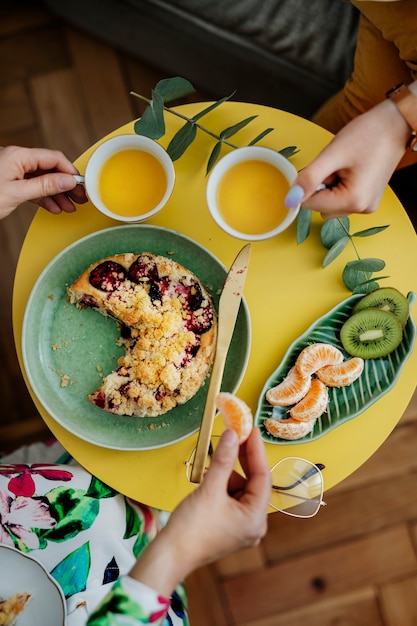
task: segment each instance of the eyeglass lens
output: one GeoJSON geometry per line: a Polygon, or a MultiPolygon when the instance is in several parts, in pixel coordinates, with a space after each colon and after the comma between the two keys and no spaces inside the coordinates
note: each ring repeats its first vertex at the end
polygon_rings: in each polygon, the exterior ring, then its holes
{"type": "Polygon", "coordinates": [[[290,515],[302,517],[311,517],[316,514],[320,507],[323,493],[323,481],[321,473],[318,467],[306,460],[294,457],[281,460],[271,471],[273,487],[270,503],[273,508],[290,515]]]}

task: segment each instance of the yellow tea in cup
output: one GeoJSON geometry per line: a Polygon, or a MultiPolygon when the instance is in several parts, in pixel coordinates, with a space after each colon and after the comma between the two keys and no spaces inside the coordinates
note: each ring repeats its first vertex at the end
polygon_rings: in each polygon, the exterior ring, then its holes
{"type": "Polygon", "coordinates": [[[92,204],[105,215],[116,220],[127,222],[139,222],[149,219],[161,210],[169,199],[174,187],[175,177],[173,162],[164,148],[155,141],[145,136],[133,134],[114,136],[100,144],[93,152],[87,163],[84,180],[87,194],[92,204]]]}
{"type": "Polygon", "coordinates": [[[220,181],[217,192],[217,201],[220,214],[230,227],[238,231],[252,235],[257,235],[272,231],[284,220],[288,213],[288,209],[284,205],[284,200],[289,188],[288,181],[280,171],[273,165],[267,162],[258,160],[241,161],[231,167],[223,176],[220,181]]]}
{"type": "Polygon", "coordinates": [[[213,169],[208,180],[206,194],[208,207],[213,218],[220,227],[231,236],[249,241],[257,241],[270,238],[284,231],[295,219],[299,211],[299,206],[289,209],[285,207],[284,201],[289,189],[297,175],[296,169],[283,155],[269,148],[257,146],[249,146],[235,149],[220,160],[213,169]]]}
{"type": "Polygon", "coordinates": [[[122,216],[132,217],[146,214],[159,204],[163,197],[167,186],[167,179],[164,169],[158,160],[151,154],[142,150],[128,149],[117,152],[110,156],[100,170],[98,184],[98,192],[104,205],[110,208],[112,212],[122,216]]]}

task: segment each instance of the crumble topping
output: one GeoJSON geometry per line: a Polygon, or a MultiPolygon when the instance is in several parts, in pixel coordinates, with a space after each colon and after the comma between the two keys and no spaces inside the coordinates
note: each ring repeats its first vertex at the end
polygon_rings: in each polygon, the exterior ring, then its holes
{"type": "Polygon", "coordinates": [[[87,268],[68,290],[70,302],[80,307],[92,307],[104,315],[108,315],[119,321],[121,332],[120,344],[125,347],[125,354],[118,361],[117,369],[104,377],[101,385],[87,397],[100,408],[116,414],[149,417],[157,416],[190,399],[203,384],[212,363],[216,330],[216,315],[210,296],[197,278],[188,270],[171,259],[145,252],[141,254],[127,253],[101,259],[87,268]]]}
{"type": "Polygon", "coordinates": [[[6,599],[0,599],[0,626],[13,626],[15,623],[18,616],[25,608],[31,597],[30,593],[24,592],[15,594],[11,597],[6,599]]]}

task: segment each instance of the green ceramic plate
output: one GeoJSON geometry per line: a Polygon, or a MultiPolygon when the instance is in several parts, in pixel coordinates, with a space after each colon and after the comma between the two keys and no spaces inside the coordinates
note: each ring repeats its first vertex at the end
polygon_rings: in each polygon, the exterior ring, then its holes
{"type": "MultiPolygon", "coordinates": [[[[157,418],[136,418],[112,415],[90,403],[86,396],[97,387],[101,380],[100,374],[109,373],[116,365],[117,358],[124,352],[116,343],[119,333],[116,322],[91,309],[80,310],[67,302],[66,288],[94,261],[116,253],[145,251],[168,256],[192,271],[200,279],[212,296],[216,308],[227,270],[212,254],[194,241],[179,233],[155,226],[139,224],[114,227],[91,234],[72,244],[51,261],[37,280],[27,303],[22,330],[22,350],[25,369],[32,389],[49,414],[66,429],[81,438],[102,447],[125,450],[140,450],[162,447],[183,439],[198,430],[206,398],[207,384],[188,402],[157,418]]],[[[222,389],[233,392],[238,388],[246,368],[250,346],[250,321],[247,306],[242,303],[226,364],[222,389]]]]}
{"type": "MultiPolygon", "coordinates": [[[[340,328],[351,313],[353,305],[362,297],[355,294],[338,305],[327,314],[319,319],[291,345],[279,366],[267,381],[261,393],[254,422],[260,427],[263,439],[269,443],[284,445],[309,442],[320,437],[345,422],[357,416],[393,387],[405,363],[412,352],[416,333],[416,327],[410,315],[405,328],[402,341],[398,348],[385,358],[366,360],[364,370],[359,379],[346,388],[329,388],[329,402],[327,410],[317,421],[313,431],[301,439],[290,441],[274,437],[267,432],[263,424],[264,418],[271,417],[284,420],[289,407],[272,407],[265,399],[266,391],[281,382],[295,362],[298,355],[307,345],[317,342],[329,343],[339,348],[347,356],[340,342],[339,335],[340,328]]],[[[410,305],[415,301],[415,293],[409,292],[408,297],[410,305]]]]}

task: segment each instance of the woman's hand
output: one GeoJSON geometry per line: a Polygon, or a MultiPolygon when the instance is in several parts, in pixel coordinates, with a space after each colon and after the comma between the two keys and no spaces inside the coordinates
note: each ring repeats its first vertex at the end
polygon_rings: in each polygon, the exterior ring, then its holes
{"type": "Polygon", "coordinates": [[[404,154],[407,141],[410,137],[412,131],[392,101],[386,100],[369,111],[359,116],[347,124],[312,162],[300,172],[286,199],[286,206],[290,208],[301,202],[304,208],[320,212],[325,219],[344,216],[354,213],[370,213],[376,210],[386,187],[394,171],[404,154]],[[320,184],[326,185],[325,189],[317,191],[320,184]]]}
{"type": "Polygon", "coordinates": [[[76,209],[73,202],[84,203],[87,199],[83,188],[77,185],[73,176],[79,173],[72,163],[59,151],[39,148],[28,148],[12,146],[0,149],[0,219],[7,217],[19,204],[30,200],[43,207],[52,213],[72,212],[76,209]]]}
{"type": "Polygon", "coordinates": [[[271,491],[271,478],[259,429],[254,429],[246,442],[239,448],[236,434],[230,430],[225,431],[213,456],[210,467],[201,486],[183,501],[172,514],[167,525],[139,558],[130,575],[165,595],[169,596],[176,585],[197,568],[238,550],[256,545],[267,531],[267,509],[271,491]],[[233,470],[238,455],[247,478],[236,474],[233,470]]]}

